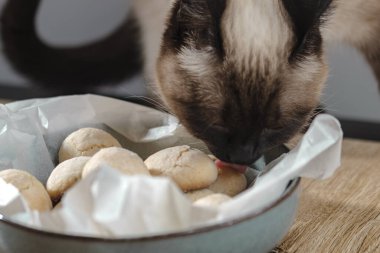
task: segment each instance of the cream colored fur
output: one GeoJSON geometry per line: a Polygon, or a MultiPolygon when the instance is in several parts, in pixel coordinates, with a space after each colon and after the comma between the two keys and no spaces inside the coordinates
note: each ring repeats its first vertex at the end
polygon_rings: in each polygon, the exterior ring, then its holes
{"type": "Polygon", "coordinates": [[[251,71],[252,67],[256,69],[255,73],[260,74],[267,72],[276,72],[282,63],[289,49],[289,44],[292,34],[285,17],[281,13],[281,8],[280,1],[276,0],[241,0],[239,1],[228,1],[222,22],[222,30],[225,48],[227,57],[243,72],[251,71]]]}

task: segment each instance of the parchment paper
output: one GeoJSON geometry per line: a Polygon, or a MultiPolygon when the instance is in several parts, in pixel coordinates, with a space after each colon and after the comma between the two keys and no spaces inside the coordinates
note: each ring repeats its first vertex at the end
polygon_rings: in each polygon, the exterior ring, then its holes
{"type": "MultiPolygon", "coordinates": [[[[282,195],[289,181],[300,176],[322,179],[331,176],[340,164],[342,133],[338,120],[328,115],[318,115],[298,146],[272,164],[272,169],[257,180],[255,185],[218,208],[203,208],[194,206],[170,179],[141,176],[126,176],[106,165],[97,172],[82,180],[66,193],[62,201],[63,207],[47,213],[33,212],[29,210],[15,188],[0,180],[0,214],[13,221],[45,230],[69,234],[108,238],[130,238],[182,231],[226,221],[257,211],[272,203],[282,195]]],[[[161,149],[172,146],[186,144],[207,152],[202,142],[191,137],[173,116],[145,107],[123,101],[95,95],[81,95],[22,101],[0,107],[0,169],[15,168],[29,171],[44,183],[57,162],[57,154],[61,143],[68,134],[82,127],[98,127],[106,130],[116,137],[123,146],[139,154],[143,159],[161,149]]]]}

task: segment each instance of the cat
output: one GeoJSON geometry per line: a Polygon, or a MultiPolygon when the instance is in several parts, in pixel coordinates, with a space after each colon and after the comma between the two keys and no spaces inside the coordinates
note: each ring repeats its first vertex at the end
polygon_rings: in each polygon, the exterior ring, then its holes
{"type": "Polygon", "coordinates": [[[328,67],[325,56],[325,44],[333,42],[348,43],[361,51],[371,66],[376,76],[380,81],[380,18],[380,2],[376,0],[166,0],[134,0],[128,20],[112,35],[91,45],[71,49],[53,48],[43,43],[36,34],[33,24],[40,0],[8,0],[1,16],[1,34],[5,53],[14,69],[41,85],[65,85],[74,89],[106,82],[114,82],[131,77],[142,68],[148,83],[152,83],[160,98],[168,108],[194,136],[204,141],[213,154],[226,163],[245,165],[251,164],[265,151],[287,141],[306,126],[319,102],[328,74],[328,67]]]}

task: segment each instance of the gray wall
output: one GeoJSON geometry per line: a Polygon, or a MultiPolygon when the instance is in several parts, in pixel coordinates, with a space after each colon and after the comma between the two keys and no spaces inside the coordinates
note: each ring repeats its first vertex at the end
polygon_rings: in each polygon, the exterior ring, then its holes
{"type": "Polygon", "coordinates": [[[363,120],[374,122],[380,122],[380,93],[372,71],[361,54],[355,50],[346,46],[340,45],[330,45],[328,52],[330,67],[330,77],[327,84],[322,101],[326,104],[330,112],[341,117],[350,119],[363,120]]]}

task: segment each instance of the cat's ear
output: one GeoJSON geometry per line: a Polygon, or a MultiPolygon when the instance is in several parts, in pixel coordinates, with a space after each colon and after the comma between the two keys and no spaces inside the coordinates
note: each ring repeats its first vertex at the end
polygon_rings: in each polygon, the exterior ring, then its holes
{"type": "Polygon", "coordinates": [[[226,6],[226,0],[179,0],[174,3],[167,25],[167,28],[164,37],[164,44],[171,47],[178,49],[185,47],[195,47],[199,48],[206,47],[211,47],[221,54],[223,53],[223,45],[220,30],[221,18],[226,6]]]}
{"type": "Polygon", "coordinates": [[[315,39],[321,38],[315,34],[319,35],[319,28],[323,21],[325,16],[332,7],[332,0],[282,0],[285,9],[292,23],[296,39],[295,47],[295,51],[303,50],[304,45],[308,39],[314,39],[309,37],[311,36],[315,39]]]}

